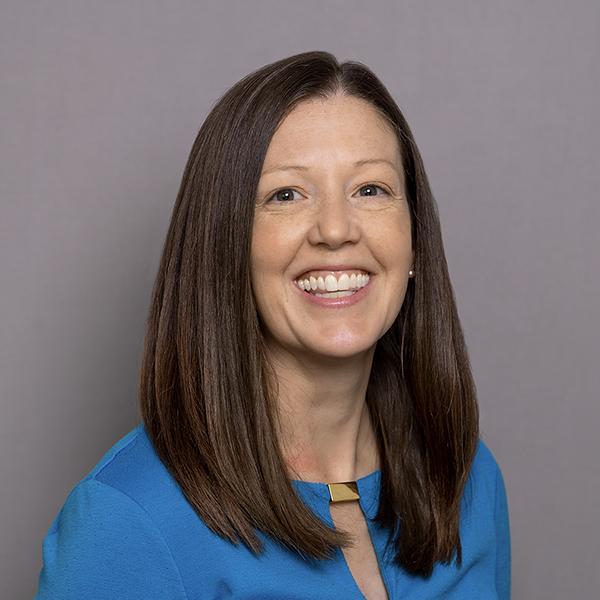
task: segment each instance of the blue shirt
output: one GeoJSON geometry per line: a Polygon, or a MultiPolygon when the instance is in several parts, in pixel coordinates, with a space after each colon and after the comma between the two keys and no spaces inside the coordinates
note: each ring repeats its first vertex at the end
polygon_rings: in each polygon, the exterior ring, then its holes
{"type": "MultiPolygon", "coordinates": [[[[126,599],[161,600],[248,599],[299,600],[364,599],[339,548],[332,560],[308,561],[257,531],[266,551],[256,557],[241,543],[237,546],[213,533],[193,510],[178,485],[158,457],[142,422],[112,446],[89,473],[74,486],[49,528],[42,545],[43,561],[36,600],[126,599]]],[[[510,598],[511,557],[508,508],[503,476],[488,447],[479,439],[475,457],[461,502],[460,534],[463,553],[462,567],[437,563],[429,579],[414,576],[392,564],[390,552],[384,553],[387,534],[372,521],[378,507],[381,473],[377,470],[357,481],[361,506],[365,515],[384,581],[390,599],[505,600],[510,598]]],[[[293,484],[302,499],[323,520],[333,526],[329,510],[329,493],[326,484],[293,480],[293,484]]]]}

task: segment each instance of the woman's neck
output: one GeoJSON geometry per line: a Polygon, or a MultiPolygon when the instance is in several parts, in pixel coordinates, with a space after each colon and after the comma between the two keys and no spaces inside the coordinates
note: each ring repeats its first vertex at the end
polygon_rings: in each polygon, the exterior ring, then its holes
{"type": "Polygon", "coordinates": [[[363,355],[343,360],[330,361],[319,359],[312,361],[304,357],[299,361],[297,355],[278,354],[271,362],[275,371],[279,389],[278,401],[280,425],[279,438],[284,458],[293,479],[324,482],[354,481],[380,468],[377,443],[368,408],[365,401],[373,354],[372,350],[363,355]]]}

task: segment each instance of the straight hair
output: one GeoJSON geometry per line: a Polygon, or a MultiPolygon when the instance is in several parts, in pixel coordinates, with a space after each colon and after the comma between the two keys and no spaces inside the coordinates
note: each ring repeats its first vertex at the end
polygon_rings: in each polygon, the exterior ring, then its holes
{"type": "Polygon", "coordinates": [[[366,396],[381,458],[381,495],[375,522],[389,530],[388,543],[394,545],[394,562],[414,575],[430,576],[437,561],[449,564],[455,553],[458,565],[463,564],[459,531],[460,503],[479,438],[479,416],[475,386],[446,262],[436,202],[429,185],[422,159],[406,120],[386,88],[368,67],[357,61],[339,62],[331,53],[312,50],[279,60],[248,74],[222,95],[207,115],[192,146],[175,203],[151,297],[139,378],[139,406],[144,425],[157,453],[200,518],[215,533],[237,545],[241,542],[256,555],[264,550],[256,528],[307,559],[330,559],[336,549],[353,543],[349,532],[329,527],[306,506],[292,486],[277,438],[278,424],[277,381],[269,361],[250,279],[250,251],[256,192],[266,152],[275,130],[289,112],[304,99],[327,99],[340,94],[368,101],[396,133],[402,158],[410,215],[416,277],[410,278],[401,309],[391,328],[377,341],[366,396]]]}

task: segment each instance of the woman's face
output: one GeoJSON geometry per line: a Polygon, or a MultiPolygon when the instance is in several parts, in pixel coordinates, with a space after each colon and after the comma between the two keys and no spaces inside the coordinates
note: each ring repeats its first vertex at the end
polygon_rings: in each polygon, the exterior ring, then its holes
{"type": "Polygon", "coordinates": [[[356,355],[372,348],[394,322],[402,305],[413,260],[409,209],[406,199],[403,168],[396,135],[368,102],[352,97],[339,96],[326,100],[312,100],[301,103],[284,119],[272,138],[265,159],[258,189],[252,235],[251,262],[252,287],[268,344],[273,350],[341,358],[356,355]]]}

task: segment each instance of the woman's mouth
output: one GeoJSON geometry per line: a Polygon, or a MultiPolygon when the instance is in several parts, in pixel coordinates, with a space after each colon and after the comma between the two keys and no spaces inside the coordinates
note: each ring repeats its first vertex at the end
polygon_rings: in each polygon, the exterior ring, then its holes
{"type": "Polygon", "coordinates": [[[363,298],[366,294],[372,277],[370,273],[360,270],[337,271],[313,271],[305,273],[293,282],[294,286],[301,291],[304,298],[322,306],[338,307],[351,305],[363,298]]]}

